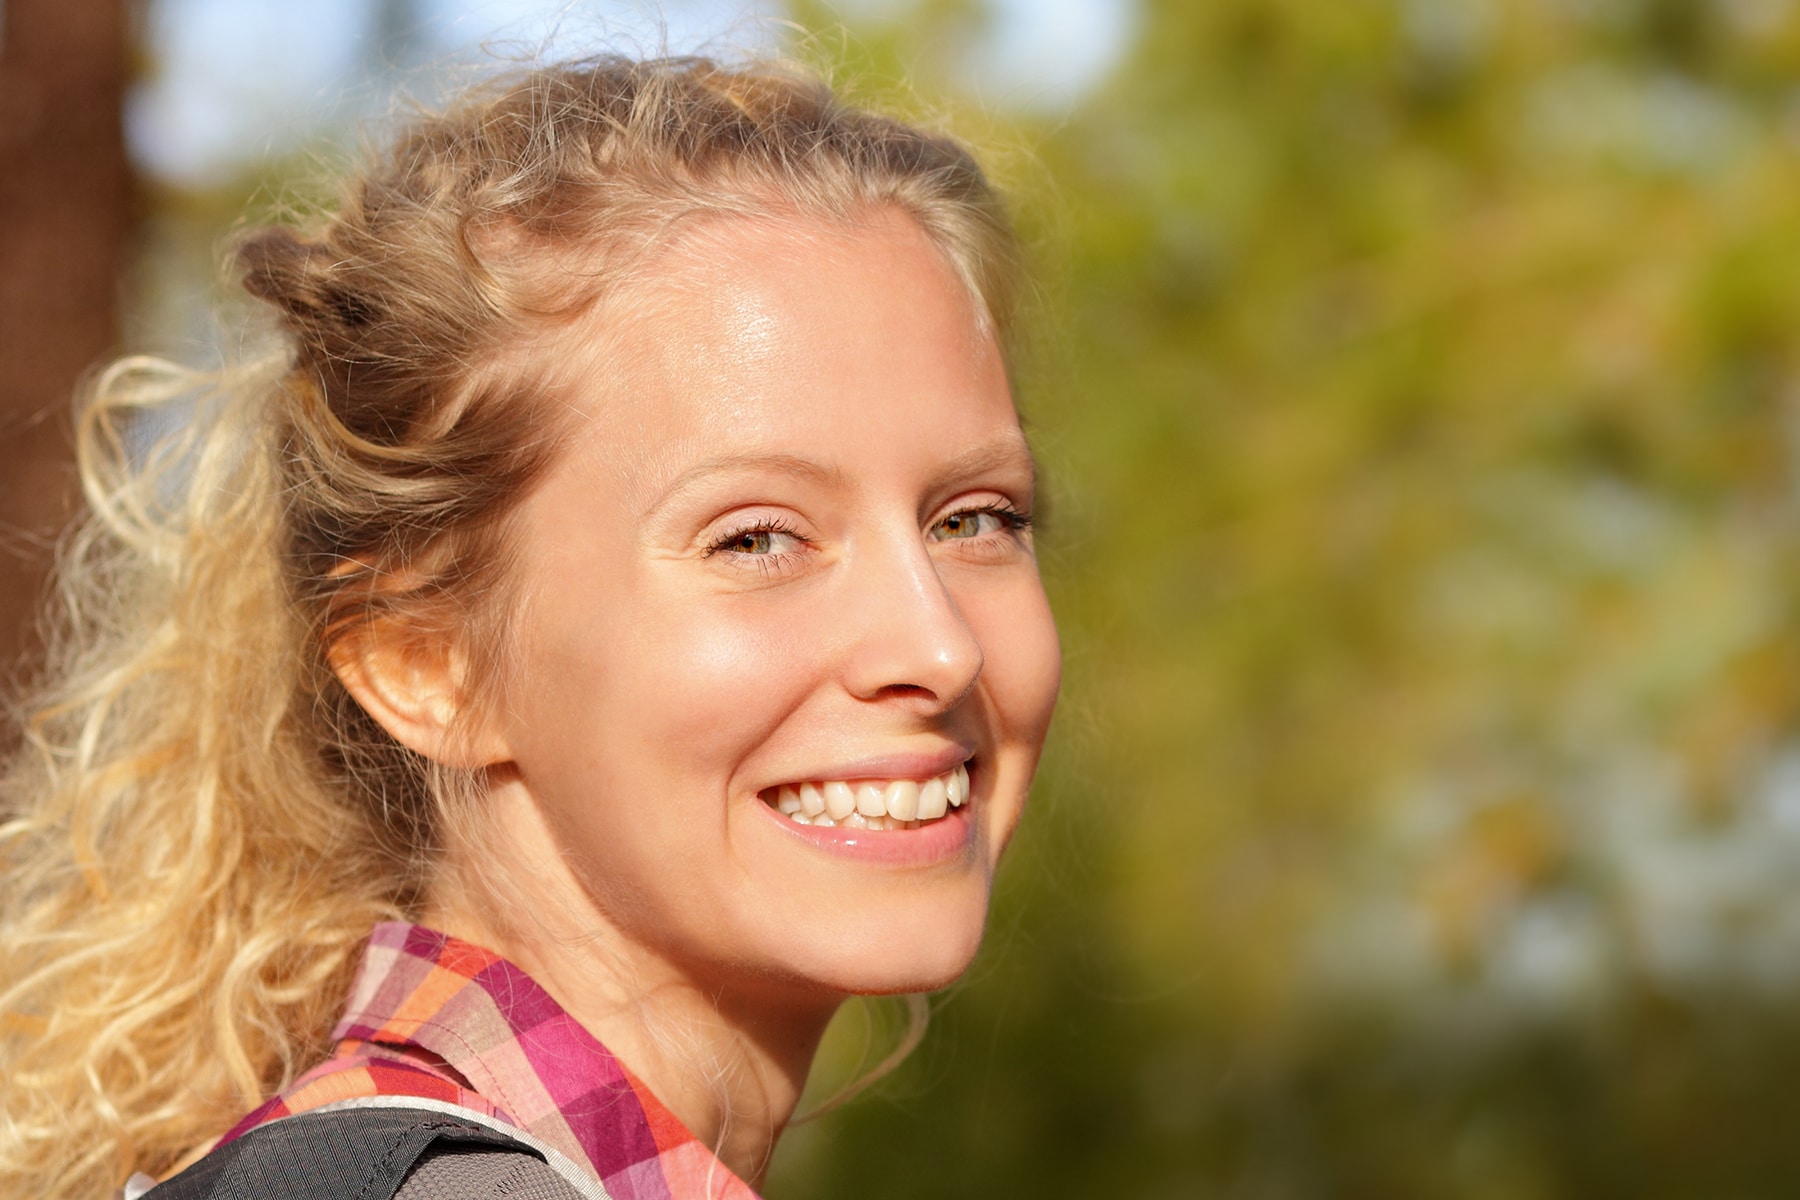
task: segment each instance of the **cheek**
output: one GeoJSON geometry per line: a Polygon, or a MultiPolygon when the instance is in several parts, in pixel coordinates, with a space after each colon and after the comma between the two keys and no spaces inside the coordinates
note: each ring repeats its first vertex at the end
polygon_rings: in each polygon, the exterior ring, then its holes
{"type": "Polygon", "coordinates": [[[1052,614],[1045,594],[1035,575],[1028,581],[958,601],[982,648],[984,660],[983,680],[1006,740],[1028,745],[1034,757],[1045,736],[1059,690],[1061,669],[1060,646],[1052,614]]]}
{"type": "Polygon", "coordinates": [[[589,607],[588,614],[561,613],[549,623],[565,632],[544,642],[535,655],[538,670],[565,681],[547,705],[552,723],[584,723],[587,744],[605,747],[598,773],[620,785],[685,782],[685,789],[713,800],[730,782],[734,769],[781,726],[815,690],[822,673],[815,624],[794,611],[794,606],[755,597],[694,596],[692,588],[659,587],[654,572],[617,581],[589,607]]]}
{"type": "Polygon", "coordinates": [[[653,677],[673,733],[707,759],[727,758],[734,764],[770,737],[817,688],[821,669],[815,661],[818,651],[807,622],[773,605],[730,603],[685,609],[671,603],[660,611],[656,625],[645,628],[641,656],[645,674],[653,677]]]}

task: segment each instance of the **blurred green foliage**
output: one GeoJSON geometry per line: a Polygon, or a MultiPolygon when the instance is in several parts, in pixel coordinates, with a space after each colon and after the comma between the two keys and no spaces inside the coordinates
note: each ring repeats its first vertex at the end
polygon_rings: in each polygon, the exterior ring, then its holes
{"type": "MultiPolygon", "coordinates": [[[[1787,1196],[1800,1168],[1783,1101],[1800,1054],[1800,642],[1795,638],[1800,522],[1800,11],[1782,0],[1356,0],[1150,0],[1130,60],[1066,119],[1019,118],[1027,165],[979,118],[1043,255],[1051,298],[1024,399],[1054,486],[1044,553],[1069,653],[1065,709],[981,965],[939,1005],[929,1042],[875,1097],[789,1135],[772,1196],[1537,1197],[1787,1196]]],[[[947,92],[959,84],[956,30],[984,19],[978,4],[927,3],[859,29],[847,73],[947,92]]]]}
{"type": "MultiPolygon", "coordinates": [[[[950,105],[949,123],[988,147],[1036,250],[1044,286],[1021,396],[1051,483],[1041,545],[1068,653],[1065,701],[1031,815],[1009,862],[983,959],[937,1006],[927,1043],[872,1095],[789,1134],[767,1190],[774,1198],[1068,1196],[1503,1200],[1787,1196],[1800,1169],[1782,1102],[1800,1061],[1800,462],[1800,5],[1783,0],[1144,0],[1133,51],[1101,89],[1058,116],[950,105]]],[[[964,50],[992,13],[978,0],[914,0],[856,20],[809,0],[793,3],[801,52],[887,104],[977,93],[964,50]]],[[[244,194],[164,194],[140,330],[168,341],[184,285],[165,263],[194,256],[244,194]]],[[[826,1066],[841,1080],[863,1044],[852,1015],[826,1066]]]]}

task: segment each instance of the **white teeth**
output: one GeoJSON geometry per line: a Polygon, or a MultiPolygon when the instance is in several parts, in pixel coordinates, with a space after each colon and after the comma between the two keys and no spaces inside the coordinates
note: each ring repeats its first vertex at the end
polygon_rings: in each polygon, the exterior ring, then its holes
{"type": "Polygon", "coordinates": [[[934,819],[945,815],[947,808],[947,784],[941,776],[928,781],[920,787],[916,815],[917,819],[934,819]]]}
{"type": "Polygon", "coordinates": [[[947,801],[950,807],[961,807],[968,798],[970,785],[966,764],[960,764],[950,773],[947,783],[947,801]]]}
{"type": "Polygon", "coordinates": [[[884,793],[884,803],[887,815],[894,820],[903,822],[916,819],[919,807],[920,789],[918,784],[909,780],[895,780],[888,785],[884,793]]]}
{"type": "Polygon", "coordinates": [[[911,829],[945,816],[950,809],[962,807],[969,799],[970,783],[966,764],[960,764],[948,772],[923,782],[907,779],[884,781],[812,781],[778,786],[766,801],[779,812],[802,825],[878,830],[911,829]]]}
{"type": "Polygon", "coordinates": [[[833,820],[843,820],[856,810],[856,797],[850,785],[841,781],[833,781],[824,785],[822,790],[825,810],[833,820]]]}

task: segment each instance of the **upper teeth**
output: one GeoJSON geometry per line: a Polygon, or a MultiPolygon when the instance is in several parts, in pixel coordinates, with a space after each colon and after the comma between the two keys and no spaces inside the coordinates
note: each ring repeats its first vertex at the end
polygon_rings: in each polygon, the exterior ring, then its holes
{"type": "Polygon", "coordinates": [[[966,765],[960,764],[948,772],[920,783],[914,780],[813,781],[780,786],[772,802],[778,811],[799,823],[887,829],[908,827],[944,816],[948,809],[962,806],[969,796],[969,779],[966,765]]]}

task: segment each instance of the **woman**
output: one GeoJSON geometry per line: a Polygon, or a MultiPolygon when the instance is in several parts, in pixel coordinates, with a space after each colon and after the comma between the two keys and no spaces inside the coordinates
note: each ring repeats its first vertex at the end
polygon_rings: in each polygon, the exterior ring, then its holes
{"type": "Polygon", "coordinates": [[[499,1143],[428,1146],[397,1180],[400,1195],[570,1194],[747,1196],[760,1179],[830,1017],[848,995],[928,991],[954,979],[976,952],[995,866],[1018,818],[1055,699],[1059,652],[1031,549],[1032,464],[1011,402],[1004,350],[1014,247],[998,200],[969,156],[952,142],[839,104],[820,86],[775,69],[610,60],[534,71],[479,90],[407,129],[315,227],[254,232],[234,252],[245,286],[278,314],[283,351],[274,364],[208,380],[159,361],[129,360],[102,377],[85,421],[82,467],[95,514],[66,557],[59,664],[7,776],[0,1008],[6,1022],[0,1173],[21,1195],[86,1196],[172,1174],[225,1135],[191,1180],[300,1126],[284,1119],[399,1101],[497,1132],[499,1143]],[[197,402],[179,438],[144,445],[130,415],[197,402]]]}

